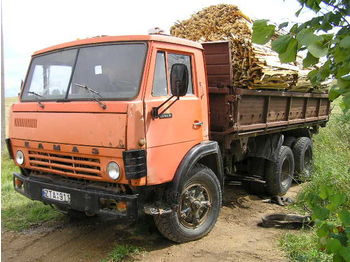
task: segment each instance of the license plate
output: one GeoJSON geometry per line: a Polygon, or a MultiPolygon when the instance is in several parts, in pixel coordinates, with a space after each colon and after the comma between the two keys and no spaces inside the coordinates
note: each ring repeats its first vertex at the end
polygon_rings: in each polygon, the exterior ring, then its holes
{"type": "Polygon", "coordinates": [[[59,202],[70,203],[71,198],[69,193],[61,192],[48,189],[42,189],[42,197],[48,199],[59,201],[59,202]]]}

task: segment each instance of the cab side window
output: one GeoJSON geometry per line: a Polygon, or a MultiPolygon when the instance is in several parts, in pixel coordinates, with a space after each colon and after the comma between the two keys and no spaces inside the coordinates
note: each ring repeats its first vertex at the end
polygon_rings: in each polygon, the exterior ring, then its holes
{"type": "Polygon", "coordinates": [[[168,54],[168,64],[169,76],[173,64],[178,64],[176,63],[184,64],[186,65],[189,73],[189,81],[187,95],[190,94],[194,94],[193,90],[192,77],[192,71],[191,58],[189,55],[175,54],[170,54],[172,53],[168,54]]]}
{"type": "Polygon", "coordinates": [[[167,81],[166,70],[165,53],[163,52],[158,52],[156,57],[156,61],[154,77],[153,83],[152,96],[156,97],[163,96],[167,96],[168,94],[167,81]]]}

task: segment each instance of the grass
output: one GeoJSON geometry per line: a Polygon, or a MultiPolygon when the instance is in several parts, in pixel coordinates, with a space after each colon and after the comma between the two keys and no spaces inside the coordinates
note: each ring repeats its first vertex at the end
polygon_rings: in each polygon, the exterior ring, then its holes
{"type": "Polygon", "coordinates": [[[100,261],[101,262],[117,262],[122,261],[128,258],[133,255],[139,254],[141,252],[140,248],[130,245],[124,244],[126,245],[118,245],[114,247],[112,251],[111,250],[109,254],[107,257],[100,261]]]}
{"type": "Polygon", "coordinates": [[[19,231],[30,228],[32,226],[37,225],[49,220],[58,219],[63,216],[59,212],[49,206],[37,201],[33,201],[16,192],[13,187],[12,174],[14,171],[18,171],[18,169],[14,164],[7,154],[3,154],[2,158],[1,175],[1,214],[2,224],[5,229],[19,231]]]}
{"type": "MultiPolygon", "coordinates": [[[[2,224],[5,229],[10,230],[19,231],[30,228],[30,227],[51,220],[58,219],[63,216],[51,207],[37,201],[33,201],[16,192],[13,187],[12,172],[19,171],[10,158],[7,153],[3,153],[1,161],[1,214],[2,224]]],[[[6,125],[8,128],[8,116],[9,110],[12,104],[18,100],[17,96],[10,98],[6,98],[5,103],[6,121],[6,125]]],[[[6,129],[6,134],[8,131],[7,127],[6,129]]]]}
{"type": "Polygon", "coordinates": [[[307,230],[301,230],[303,231],[296,233],[298,234],[292,233],[288,233],[284,235],[280,241],[282,248],[287,251],[289,259],[292,261],[307,262],[313,261],[322,262],[329,262],[333,260],[331,256],[319,251],[318,246],[314,243],[317,243],[317,237],[313,231],[307,230]]]}
{"type": "MultiPolygon", "coordinates": [[[[339,193],[346,196],[350,200],[350,113],[344,114],[336,106],[326,127],[321,129],[319,133],[313,137],[314,143],[314,175],[312,180],[304,186],[298,196],[295,208],[302,212],[304,206],[307,206],[307,200],[309,193],[318,193],[322,185],[330,185],[339,193]]],[[[311,229],[295,233],[287,233],[281,240],[281,246],[286,252],[291,261],[332,261],[332,257],[323,253],[319,250],[315,230],[311,229]]],[[[350,209],[350,201],[348,201],[346,208],[350,209]]]]}

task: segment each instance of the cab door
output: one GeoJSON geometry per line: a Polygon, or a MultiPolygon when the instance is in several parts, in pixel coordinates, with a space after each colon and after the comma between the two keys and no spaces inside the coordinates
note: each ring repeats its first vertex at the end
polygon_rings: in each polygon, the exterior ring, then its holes
{"type": "Polygon", "coordinates": [[[155,184],[170,181],[174,174],[178,165],[189,149],[203,140],[203,125],[202,102],[198,93],[198,89],[195,71],[195,57],[193,53],[154,48],[152,52],[152,60],[150,68],[149,78],[145,99],[146,127],[145,127],[147,146],[148,158],[148,184],[155,184]],[[188,93],[175,102],[176,97],[172,98],[159,109],[159,113],[166,109],[158,118],[152,117],[152,109],[159,106],[171,97],[170,86],[170,72],[173,64],[186,64],[189,74],[188,93]],[[166,108],[172,103],[173,103],[167,110],[166,108]]]}

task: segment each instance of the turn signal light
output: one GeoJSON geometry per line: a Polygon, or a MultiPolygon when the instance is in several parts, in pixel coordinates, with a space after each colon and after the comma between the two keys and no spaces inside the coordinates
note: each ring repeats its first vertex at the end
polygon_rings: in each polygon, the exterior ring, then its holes
{"type": "Polygon", "coordinates": [[[19,180],[21,179],[15,178],[15,186],[16,188],[21,189],[23,185],[23,181],[19,180]]]}
{"type": "Polygon", "coordinates": [[[112,199],[100,198],[99,200],[102,209],[107,209],[112,211],[125,212],[127,211],[127,202],[123,201],[118,201],[114,199],[112,199]]]}
{"type": "Polygon", "coordinates": [[[125,212],[127,209],[127,203],[123,201],[121,201],[117,203],[116,208],[119,212],[125,212]]]}

